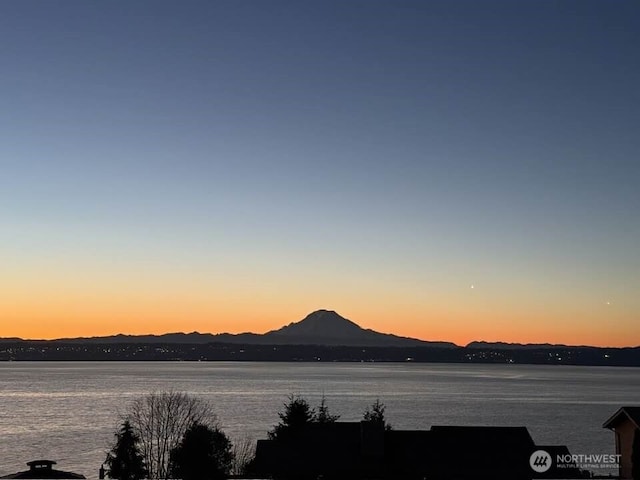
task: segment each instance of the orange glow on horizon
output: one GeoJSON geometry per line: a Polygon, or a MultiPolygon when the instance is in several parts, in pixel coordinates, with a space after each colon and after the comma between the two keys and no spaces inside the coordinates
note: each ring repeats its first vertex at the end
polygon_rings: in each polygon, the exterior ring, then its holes
{"type": "Polygon", "coordinates": [[[312,311],[324,308],[333,310],[364,328],[386,333],[432,341],[448,341],[460,345],[482,340],[515,343],[547,343],[622,347],[640,345],[640,333],[636,324],[636,306],[633,301],[612,306],[603,301],[595,307],[585,301],[581,309],[569,304],[563,297],[531,298],[515,293],[511,296],[478,290],[433,290],[428,301],[405,285],[394,289],[375,284],[368,285],[363,295],[361,283],[348,284],[343,288],[316,288],[294,283],[286,284],[287,295],[282,295],[282,284],[257,282],[243,289],[217,282],[207,289],[195,280],[163,283],[159,280],[128,278],[127,284],[106,278],[100,283],[87,281],[64,284],[42,275],[37,280],[0,284],[5,295],[0,302],[0,337],[17,337],[29,339],[47,339],[125,334],[136,335],[197,331],[201,333],[263,333],[301,320],[312,311]]]}
{"type": "MultiPolygon", "coordinates": [[[[213,313],[207,313],[194,309],[190,311],[181,310],[180,316],[174,310],[127,312],[103,312],[99,314],[81,309],[71,310],[67,313],[12,311],[12,317],[17,321],[0,326],[0,337],[19,337],[25,339],[50,339],[80,337],[107,336],[116,334],[139,335],[183,332],[218,333],[263,333],[303,319],[309,312],[302,314],[296,308],[282,314],[274,311],[246,312],[238,313],[230,309],[213,313]]],[[[369,315],[355,311],[353,315],[335,311],[361,326],[381,332],[431,341],[447,341],[463,346],[473,341],[517,343],[543,343],[613,347],[636,346],[640,344],[640,338],[632,337],[625,331],[609,331],[605,336],[602,329],[591,328],[578,330],[569,323],[555,322],[532,315],[525,324],[511,325],[507,322],[492,320],[473,315],[455,315],[439,312],[429,315],[406,315],[390,321],[383,314],[369,315]],[[419,318],[429,318],[429,322],[418,320],[419,318]]]]}

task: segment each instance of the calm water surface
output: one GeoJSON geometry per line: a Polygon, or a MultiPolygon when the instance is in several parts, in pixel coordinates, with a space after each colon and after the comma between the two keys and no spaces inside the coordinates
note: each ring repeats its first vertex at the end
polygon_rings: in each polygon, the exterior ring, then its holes
{"type": "Polygon", "coordinates": [[[340,414],[343,421],[360,420],[364,409],[379,397],[386,405],[389,422],[397,429],[427,429],[432,425],[525,425],[538,444],[567,444],[573,453],[614,453],[614,435],[600,426],[619,406],[640,404],[640,369],[627,368],[510,365],[310,363],[73,362],[69,363],[0,362],[0,476],[26,468],[25,462],[40,458],[57,460],[59,468],[74,471],[95,479],[123,413],[134,398],[150,392],[170,389],[188,392],[212,402],[224,429],[231,438],[266,438],[266,431],[277,422],[277,414],[290,393],[304,395],[315,405],[323,393],[332,412],[340,414]]]}

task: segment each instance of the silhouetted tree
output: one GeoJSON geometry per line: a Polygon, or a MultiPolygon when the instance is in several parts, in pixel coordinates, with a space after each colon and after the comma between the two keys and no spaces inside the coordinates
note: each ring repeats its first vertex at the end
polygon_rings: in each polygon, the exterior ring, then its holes
{"type": "Polygon", "coordinates": [[[233,463],[231,471],[234,475],[245,475],[250,473],[252,467],[255,459],[256,448],[256,444],[254,440],[247,436],[246,436],[234,441],[232,450],[233,456],[233,463]]]}
{"type": "Polygon", "coordinates": [[[135,434],[129,421],[125,420],[120,429],[115,435],[116,441],[111,451],[107,453],[107,457],[105,462],[107,466],[106,472],[110,478],[121,480],[138,480],[146,477],[147,473],[142,453],[139,448],[139,437],[135,434]]]}
{"type": "Polygon", "coordinates": [[[150,479],[168,479],[170,452],[179,444],[188,428],[196,423],[213,427],[217,427],[217,420],[210,404],[185,393],[169,391],[149,394],[135,400],[130,409],[128,417],[135,432],[140,437],[140,447],[150,479]]]}
{"type": "Polygon", "coordinates": [[[632,476],[633,480],[640,480],[640,430],[636,429],[634,435],[632,447],[631,459],[632,465],[632,476]]]}
{"type": "Polygon", "coordinates": [[[179,478],[185,480],[216,480],[226,478],[231,470],[233,459],[232,445],[227,436],[217,427],[212,428],[199,423],[195,423],[188,428],[179,444],[170,451],[170,472],[173,478],[179,478]]]}
{"type": "Polygon", "coordinates": [[[315,411],[311,408],[306,400],[300,396],[289,395],[289,402],[284,404],[284,411],[278,413],[280,421],[268,434],[269,439],[274,440],[280,440],[289,438],[303,427],[313,421],[315,417],[315,411]]]}
{"type": "Polygon", "coordinates": [[[331,415],[328,408],[326,404],[326,399],[324,395],[323,395],[320,403],[318,407],[317,411],[314,416],[313,421],[317,423],[332,423],[337,421],[340,417],[340,415],[331,415]]]}
{"type": "Polygon", "coordinates": [[[384,413],[386,407],[378,398],[374,403],[364,411],[363,416],[363,420],[368,421],[376,422],[380,422],[384,426],[385,430],[391,430],[392,426],[387,422],[384,413]]]}

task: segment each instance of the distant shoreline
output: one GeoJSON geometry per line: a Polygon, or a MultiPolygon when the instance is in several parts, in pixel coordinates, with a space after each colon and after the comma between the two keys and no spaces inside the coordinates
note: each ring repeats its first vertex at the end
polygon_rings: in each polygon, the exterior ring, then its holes
{"type": "Polygon", "coordinates": [[[271,362],[341,362],[422,363],[501,364],[566,365],[640,367],[640,347],[615,348],[554,346],[542,348],[531,346],[507,348],[483,347],[456,347],[450,348],[426,346],[395,347],[312,345],[268,345],[217,343],[196,344],[190,343],[89,343],[57,341],[13,341],[0,342],[0,361],[226,361],[271,362]]]}

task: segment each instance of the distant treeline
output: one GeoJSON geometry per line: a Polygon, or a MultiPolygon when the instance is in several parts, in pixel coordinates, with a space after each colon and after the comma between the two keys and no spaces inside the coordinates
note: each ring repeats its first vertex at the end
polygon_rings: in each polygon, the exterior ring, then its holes
{"type": "Polygon", "coordinates": [[[543,348],[477,348],[465,347],[449,348],[427,347],[371,347],[304,345],[246,345],[217,343],[203,344],[147,344],[143,343],[113,344],[92,344],[66,343],[62,341],[6,341],[0,342],[0,361],[228,361],[331,362],[409,362],[478,363],[577,365],[608,366],[640,366],[640,348],[557,347],[543,348]]]}

